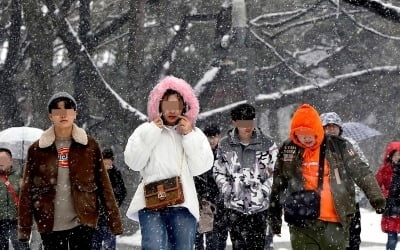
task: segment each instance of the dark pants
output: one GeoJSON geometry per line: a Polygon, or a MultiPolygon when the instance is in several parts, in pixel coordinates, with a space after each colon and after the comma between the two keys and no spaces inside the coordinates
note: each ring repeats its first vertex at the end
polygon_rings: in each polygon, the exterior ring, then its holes
{"type": "Polygon", "coordinates": [[[387,242],[386,247],[387,250],[395,250],[396,248],[397,243],[398,239],[398,233],[396,232],[388,232],[388,238],[387,242]]]}
{"type": "Polygon", "coordinates": [[[222,201],[221,203],[217,204],[217,209],[216,213],[214,217],[213,229],[212,234],[213,232],[213,239],[214,247],[211,249],[220,250],[225,250],[226,246],[226,242],[228,237],[228,228],[229,226],[228,221],[229,217],[227,216],[228,210],[224,206],[222,201]]]}
{"type": "Polygon", "coordinates": [[[229,223],[230,233],[232,244],[232,250],[262,250],[264,249],[266,233],[267,223],[267,212],[265,211],[254,214],[249,215],[233,210],[229,209],[227,215],[229,219],[229,223]]]}
{"type": "Polygon", "coordinates": [[[43,244],[44,250],[86,250],[91,249],[92,242],[92,238],[94,229],[87,226],[81,226],[76,227],[72,229],[61,231],[56,231],[41,233],[41,236],[43,244]]]}
{"type": "Polygon", "coordinates": [[[341,224],[339,223],[328,222],[319,220],[310,221],[306,227],[298,227],[289,225],[290,236],[291,244],[293,250],[345,250],[348,243],[349,237],[349,232],[343,228],[341,224]]]}
{"type": "Polygon", "coordinates": [[[29,249],[29,245],[28,242],[21,242],[18,240],[17,233],[17,220],[0,220],[0,249],[3,250],[8,250],[9,248],[9,240],[11,240],[14,250],[24,250],[29,249]]]}
{"type": "Polygon", "coordinates": [[[264,250],[274,250],[273,241],[273,234],[268,224],[267,225],[265,241],[264,250]]]}
{"type": "Polygon", "coordinates": [[[349,247],[345,248],[348,250],[359,250],[360,248],[361,240],[360,236],[361,232],[361,217],[359,205],[357,202],[356,207],[356,211],[355,215],[352,219],[350,224],[349,233],[350,233],[349,238],[349,247]]]}
{"type": "Polygon", "coordinates": [[[102,248],[102,243],[104,242],[103,250],[115,250],[116,248],[116,239],[115,235],[112,234],[108,226],[106,219],[104,215],[103,215],[99,217],[99,219],[98,226],[94,232],[92,242],[92,250],[101,250],[102,248]]]}
{"type": "Polygon", "coordinates": [[[214,250],[215,248],[214,249],[215,242],[213,237],[213,233],[211,230],[210,232],[202,233],[197,232],[196,234],[195,245],[195,250],[205,250],[203,249],[210,250],[214,250]],[[204,236],[206,241],[206,248],[204,248],[204,236]]]}

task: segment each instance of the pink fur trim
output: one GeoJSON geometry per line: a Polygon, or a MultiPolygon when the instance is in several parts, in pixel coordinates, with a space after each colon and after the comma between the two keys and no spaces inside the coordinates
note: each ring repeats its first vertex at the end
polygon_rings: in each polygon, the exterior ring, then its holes
{"type": "Polygon", "coordinates": [[[173,76],[167,76],[160,81],[153,89],[150,93],[148,101],[147,110],[150,122],[158,117],[159,113],[159,104],[164,93],[169,89],[173,89],[181,94],[185,102],[188,106],[187,111],[185,114],[191,122],[194,127],[196,120],[199,113],[199,102],[191,86],[187,82],[182,79],[177,78],[173,76]]]}

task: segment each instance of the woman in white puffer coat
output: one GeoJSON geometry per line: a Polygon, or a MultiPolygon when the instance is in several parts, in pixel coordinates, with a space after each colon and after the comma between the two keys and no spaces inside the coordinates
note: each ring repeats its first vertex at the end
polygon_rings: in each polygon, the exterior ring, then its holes
{"type": "Polygon", "coordinates": [[[199,206],[193,176],[199,175],[210,169],[213,164],[213,154],[209,145],[207,138],[199,128],[195,127],[195,123],[199,110],[199,103],[190,85],[183,80],[169,75],[159,82],[150,93],[148,104],[148,115],[150,121],[140,125],[129,138],[124,154],[127,165],[132,169],[141,173],[142,180],[137,189],[127,212],[128,218],[139,221],[142,235],[142,249],[193,249],[196,230],[196,223],[199,218],[199,206]],[[144,183],[149,183],[180,175],[182,183],[184,196],[184,203],[156,210],[150,210],[145,207],[144,188],[144,183]]]}

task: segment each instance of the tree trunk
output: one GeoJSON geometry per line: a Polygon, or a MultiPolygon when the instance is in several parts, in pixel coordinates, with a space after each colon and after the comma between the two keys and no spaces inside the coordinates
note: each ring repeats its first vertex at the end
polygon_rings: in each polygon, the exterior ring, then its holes
{"type": "Polygon", "coordinates": [[[55,38],[53,32],[53,28],[47,17],[41,12],[38,1],[22,1],[27,29],[29,34],[30,34],[31,46],[29,50],[29,57],[32,58],[30,70],[30,83],[29,88],[32,97],[33,117],[32,122],[30,126],[42,128],[48,127],[49,123],[47,116],[47,101],[53,93],[52,92],[52,76],[53,42],[55,38]]]}
{"type": "Polygon", "coordinates": [[[22,18],[22,14],[21,5],[19,0],[11,1],[10,33],[8,41],[9,47],[7,52],[7,56],[5,61],[4,68],[0,72],[0,81],[2,84],[2,89],[0,92],[0,111],[3,115],[3,119],[0,125],[2,129],[7,127],[14,126],[22,125],[22,121],[19,115],[18,104],[16,96],[16,89],[12,80],[14,74],[18,65],[18,53],[20,48],[21,32],[22,18]]]}
{"type": "MultiPolygon", "coordinates": [[[[87,63],[82,57],[78,56],[78,60],[76,62],[75,75],[73,85],[76,99],[79,106],[78,114],[77,119],[77,123],[81,126],[87,126],[88,121],[90,112],[88,103],[89,93],[88,94],[89,87],[93,79],[90,67],[87,63]]],[[[90,0],[84,0],[80,1],[79,12],[79,38],[82,43],[85,47],[87,51],[91,56],[93,49],[89,44],[88,38],[88,34],[91,30],[90,15],[90,0]]]]}
{"type": "Polygon", "coordinates": [[[147,94],[147,90],[145,86],[149,84],[144,82],[144,69],[143,65],[144,61],[144,49],[145,45],[144,34],[145,5],[145,0],[130,0],[130,11],[129,32],[129,36],[127,50],[128,54],[127,61],[127,79],[129,84],[134,90],[132,93],[130,100],[135,106],[141,110],[146,110],[146,102],[142,101],[142,97],[147,94]]]}

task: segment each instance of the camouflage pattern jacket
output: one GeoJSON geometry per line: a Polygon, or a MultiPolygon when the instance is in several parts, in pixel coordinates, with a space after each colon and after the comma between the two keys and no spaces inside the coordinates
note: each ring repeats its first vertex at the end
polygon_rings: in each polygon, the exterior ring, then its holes
{"type": "Polygon", "coordinates": [[[277,154],[277,146],[270,138],[262,134],[259,129],[255,129],[251,141],[248,145],[241,144],[238,137],[237,131],[233,130],[228,133],[228,136],[222,139],[218,147],[217,156],[214,165],[214,176],[224,201],[224,207],[231,209],[247,214],[254,214],[266,210],[269,205],[269,199],[272,183],[272,176],[277,154]]]}

